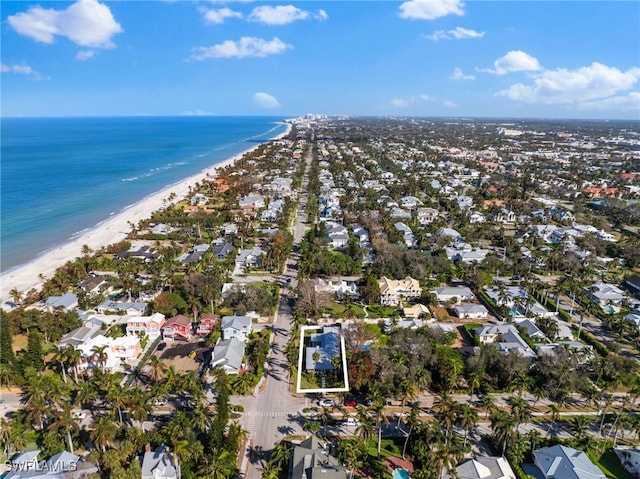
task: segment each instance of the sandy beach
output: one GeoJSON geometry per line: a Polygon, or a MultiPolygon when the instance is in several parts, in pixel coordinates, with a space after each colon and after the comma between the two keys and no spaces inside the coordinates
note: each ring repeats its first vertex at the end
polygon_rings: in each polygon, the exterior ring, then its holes
{"type": "MultiPolygon", "coordinates": [[[[169,206],[168,199],[171,194],[175,193],[176,198],[173,202],[179,201],[187,196],[190,187],[206,178],[215,178],[218,170],[233,164],[244,155],[258,148],[261,144],[257,144],[243,152],[152,194],[99,224],[80,236],[61,246],[46,252],[29,262],[12,269],[0,275],[0,304],[12,299],[9,293],[15,287],[22,295],[33,288],[39,289],[42,284],[40,274],[47,278],[51,277],[57,268],[69,261],[81,256],[84,245],[96,250],[125,239],[131,229],[130,223],[136,224],[141,220],[149,217],[151,213],[169,206]]],[[[291,124],[287,122],[287,130],[271,140],[276,140],[282,138],[288,134],[291,128],[291,124]]]]}

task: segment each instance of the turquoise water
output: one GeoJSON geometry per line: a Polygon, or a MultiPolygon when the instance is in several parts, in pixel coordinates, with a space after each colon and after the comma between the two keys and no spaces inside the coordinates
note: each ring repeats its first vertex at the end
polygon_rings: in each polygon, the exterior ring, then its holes
{"type": "Polygon", "coordinates": [[[404,469],[399,468],[392,471],[392,478],[395,479],[410,479],[410,475],[408,471],[404,469]]]}
{"type": "Polygon", "coordinates": [[[37,255],[67,242],[75,236],[151,194],[282,133],[286,128],[281,117],[136,117],[132,118],[6,118],[0,119],[1,135],[0,205],[0,270],[4,272],[31,259],[37,255]]]}

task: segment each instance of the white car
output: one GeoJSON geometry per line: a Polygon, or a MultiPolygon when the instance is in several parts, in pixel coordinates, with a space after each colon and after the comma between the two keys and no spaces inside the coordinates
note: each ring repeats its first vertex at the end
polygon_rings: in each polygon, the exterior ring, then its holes
{"type": "Polygon", "coordinates": [[[155,406],[163,406],[167,404],[167,399],[159,399],[154,402],[155,406]]]}
{"type": "Polygon", "coordinates": [[[318,402],[318,404],[319,406],[324,407],[334,407],[335,405],[335,401],[332,399],[323,399],[318,402]]]}

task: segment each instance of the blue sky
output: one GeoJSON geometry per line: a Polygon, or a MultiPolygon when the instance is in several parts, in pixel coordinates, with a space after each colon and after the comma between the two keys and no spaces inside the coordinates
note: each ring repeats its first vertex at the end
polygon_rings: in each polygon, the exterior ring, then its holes
{"type": "Polygon", "coordinates": [[[640,1],[588,1],[465,1],[453,0],[281,2],[221,1],[118,1],[79,0],[75,2],[2,2],[1,69],[2,73],[2,116],[101,116],[124,115],[301,115],[305,113],[363,115],[640,119],[640,1]]]}

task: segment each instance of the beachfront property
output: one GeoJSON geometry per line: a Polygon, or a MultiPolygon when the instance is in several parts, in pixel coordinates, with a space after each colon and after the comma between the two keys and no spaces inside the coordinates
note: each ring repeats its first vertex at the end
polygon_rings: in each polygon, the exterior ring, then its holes
{"type": "Polygon", "coordinates": [[[49,312],[53,312],[56,308],[61,308],[66,311],[70,311],[78,306],[78,297],[74,294],[69,292],[59,296],[51,296],[45,300],[45,309],[49,312]]]}

